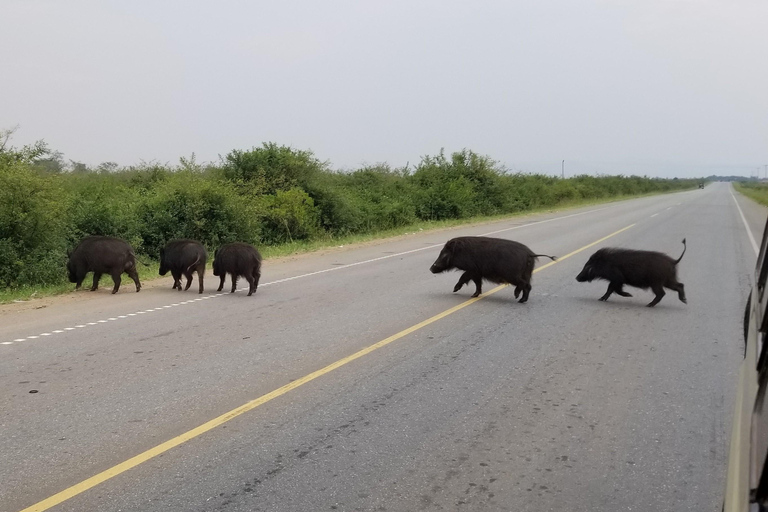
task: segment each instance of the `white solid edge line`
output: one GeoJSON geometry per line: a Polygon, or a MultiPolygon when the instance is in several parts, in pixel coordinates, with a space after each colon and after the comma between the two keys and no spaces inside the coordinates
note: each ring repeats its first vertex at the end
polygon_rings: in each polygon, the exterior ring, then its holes
{"type": "Polygon", "coordinates": [[[741,208],[732,190],[732,185],[729,185],[729,191],[735,203],[744,225],[751,244],[756,255],[760,254],[759,253],[759,247],[751,231],[741,208]]]}

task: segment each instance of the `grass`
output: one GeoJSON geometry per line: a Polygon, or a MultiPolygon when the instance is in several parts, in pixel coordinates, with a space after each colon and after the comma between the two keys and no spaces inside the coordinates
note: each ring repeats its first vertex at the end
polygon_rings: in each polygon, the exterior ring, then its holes
{"type": "MultiPolygon", "coordinates": [[[[273,246],[258,247],[260,252],[265,260],[337,247],[378,240],[419,232],[484,223],[539,213],[571,209],[575,208],[667,193],[680,192],[676,190],[667,192],[657,192],[644,194],[616,196],[606,199],[567,201],[555,207],[547,207],[523,211],[516,213],[437,221],[422,221],[410,225],[372,233],[358,234],[341,237],[330,237],[309,241],[299,241],[273,246]]],[[[10,289],[0,289],[0,304],[5,304],[74,292],[74,284],[67,282],[48,286],[27,286],[10,289]]],[[[142,255],[139,259],[143,264],[138,264],[139,276],[142,283],[158,279],[159,263],[142,255]]],[[[113,283],[109,276],[103,276],[99,287],[112,287],[113,283]]],[[[121,286],[133,286],[132,280],[124,273],[121,286]]],[[[89,274],[84,282],[83,287],[89,288],[93,274],[89,274]]],[[[768,205],[768,187],[762,192],[766,205],[768,205]]],[[[210,256],[209,267],[212,260],[210,256]]]]}
{"type": "Polygon", "coordinates": [[[765,206],[768,206],[768,183],[750,183],[734,182],[734,185],[737,191],[759,203],[765,206]]]}

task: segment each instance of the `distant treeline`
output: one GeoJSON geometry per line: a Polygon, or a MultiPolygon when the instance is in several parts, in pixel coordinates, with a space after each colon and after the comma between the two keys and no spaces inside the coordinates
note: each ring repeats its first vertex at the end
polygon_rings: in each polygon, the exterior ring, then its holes
{"type": "Polygon", "coordinates": [[[454,219],[519,212],[542,207],[551,207],[574,202],[696,187],[698,180],[659,179],[633,176],[579,176],[567,179],[536,175],[507,173],[497,162],[468,150],[425,157],[413,168],[394,169],[385,164],[363,167],[353,172],[337,172],[311,152],[270,143],[248,150],[233,150],[216,164],[199,165],[194,159],[181,159],[178,166],[150,164],[120,168],[114,164],[103,164],[94,170],[78,163],[65,172],[43,142],[19,149],[7,146],[7,138],[0,141],[0,287],[54,284],[65,281],[67,252],[85,235],[111,235],[129,240],[139,257],[156,259],[160,248],[171,238],[196,238],[212,250],[225,242],[244,241],[260,246],[375,232],[428,220],[454,219]]]}

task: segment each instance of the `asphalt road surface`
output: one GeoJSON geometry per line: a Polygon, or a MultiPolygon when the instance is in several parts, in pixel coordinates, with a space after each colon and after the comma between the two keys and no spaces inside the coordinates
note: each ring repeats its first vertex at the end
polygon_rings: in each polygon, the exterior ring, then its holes
{"type": "Polygon", "coordinates": [[[767,210],[732,192],[729,183],[715,183],[703,189],[517,218],[489,224],[405,236],[393,240],[264,263],[261,284],[255,295],[216,293],[218,281],[209,271],[205,294],[172,291],[170,278],[137,294],[129,281],[112,297],[107,276],[98,292],[83,291],[48,303],[43,309],[5,310],[0,316],[0,509],[72,511],[490,511],[719,511],[721,502],[737,368],[742,356],[741,319],[756,257],[755,241],[761,237],[767,210]],[[511,288],[486,284],[481,298],[470,301],[473,285],[452,294],[459,273],[432,275],[428,270],[445,241],[455,236],[489,234],[523,242],[538,252],[562,257],[556,264],[540,259],[528,304],[516,303],[511,288]],[[686,306],[671,291],[651,310],[651,292],[627,287],[634,297],[598,302],[608,283],[577,283],[574,279],[591,253],[599,247],[616,246],[662,251],[677,259],[685,236],[689,247],[677,270],[689,298],[686,306]]]}

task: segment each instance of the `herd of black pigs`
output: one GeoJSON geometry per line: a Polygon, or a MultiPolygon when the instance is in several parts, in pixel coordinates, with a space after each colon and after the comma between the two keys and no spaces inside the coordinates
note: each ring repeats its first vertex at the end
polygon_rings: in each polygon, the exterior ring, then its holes
{"type": "MultiPolygon", "coordinates": [[[[482,281],[513,285],[515,298],[522,304],[528,300],[531,289],[531,279],[536,259],[541,256],[556,260],[554,256],[536,254],[526,246],[516,241],[479,236],[465,236],[451,239],[443,247],[437,259],[429,269],[433,274],[453,270],[464,271],[452,291],[456,292],[471,281],[475,284],[476,289],[473,298],[482,294],[482,281]]],[[[607,292],[598,300],[605,301],[614,293],[627,298],[632,295],[623,290],[624,285],[651,290],[656,296],[647,306],[652,308],[664,297],[666,288],[677,292],[681,302],[687,303],[683,284],[677,281],[676,269],[686,250],[686,242],[683,238],[684,251],[677,260],[659,252],[612,248],[601,248],[591,256],[575,280],[582,282],[590,282],[598,278],[609,282],[607,292]]],[[[87,273],[94,272],[91,291],[96,290],[102,274],[109,274],[114,282],[113,294],[117,292],[121,283],[121,276],[124,272],[135,281],[137,293],[141,289],[134,250],[125,240],[104,236],[90,236],[85,238],[70,252],[67,266],[70,280],[79,289],[87,273]]],[[[173,289],[182,290],[182,275],[186,278],[185,290],[189,289],[194,272],[198,273],[199,293],[203,293],[207,253],[203,245],[196,240],[181,239],[170,241],[160,252],[160,276],[170,272],[174,279],[173,289]]],[[[261,273],[261,256],[255,247],[246,243],[236,242],[223,245],[214,252],[213,275],[220,277],[219,292],[223,288],[227,272],[231,275],[231,292],[235,293],[238,277],[244,277],[249,283],[248,297],[256,291],[261,273]]]]}

